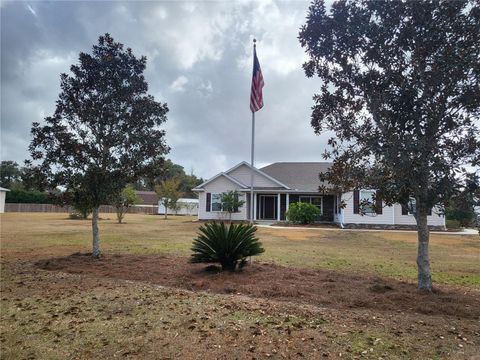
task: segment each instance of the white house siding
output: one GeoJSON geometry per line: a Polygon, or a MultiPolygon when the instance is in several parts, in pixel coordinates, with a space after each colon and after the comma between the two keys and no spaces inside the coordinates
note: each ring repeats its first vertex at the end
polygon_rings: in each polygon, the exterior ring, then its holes
{"type": "MultiPolygon", "coordinates": [[[[353,207],[353,192],[342,194],[342,200],[346,203],[346,207],[341,210],[342,214],[336,220],[344,224],[389,225],[397,225],[401,226],[408,225],[417,225],[413,215],[402,215],[402,208],[400,204],[396,204],[393,206],[383,207],[382,214],[378,215],[366,215],[354,214],[353,207]]],[[[440,227],[445,226],[445,220],[444,216],[438,214],[436,210],[434,209],[431,216],[427,218],[429,226],[438,226],[440,227]]]]}
{"type": "MultiPolygon", "coordinates": [[[[242,165],[227,174],[234,178],[247,186],[250,186],[251,177],[251,173],[250,168],[245,165],[242,165]]],[[[254,187],[279,187],[279,184],[275,182],[256,172],[254,174],[254,187]]]]}
{"type": "MultiPolygon", "coordinates": [[[[189,215],[198,216],[198,199],[180,198],[177,202],[178,210],[176,211],[168,210],[168,214],[183,215],[189,215]]],[[[158,202],[158,209],[157,214],[165,214],[165,207],[161,199],[158,202]]]]}
{"type": "Polygon", "coordinates": [[[0,213],[4,213],[5,207],[5,202],[6,192],[4,191],[0,191],[0,213]]]}
{"type": "Polygon", "coordinates": [[[342,195],[342,201],[346,202],[346,207],[342,209],[343,221],[344,224],[370,224],[389,225],[393,225],[393,211],[392,207],[383,207],[382,214],[376,215],[368,215],[354,214],[353,203],[353,192],[349,192],[342,195]]]}
{"type": "MultiPolygon", "coordinates": [[[[400,204],[395,204],[395,225],[416,225],[415,219],[413,215],[402,215],[402,208],[400,204]]],[[[433,226],[445,226],[445,217],[438,212],[440,212],[438,208],[434,208],[432,211],[432,215],[427,217],[428,225],[433,226]]]]}
{"type": "MultiPolygon", "coordinates": [[[[215,220],[228,219],[228,213],[227,215],[223,212],[206,212],[206,193],[221,193],[240,189],[240,186],[223,176],[221,176],[204,186],[204,191],[199,192],[199,208],[198,212],[199,220],[215,220]]],[[[247,220],[247,208],[245,204],[240,208],[238,213],[232,213],[232,220],[247,220]]],[[[246,201],[244,194],[240,195],[240,200],[246,201]]]]}

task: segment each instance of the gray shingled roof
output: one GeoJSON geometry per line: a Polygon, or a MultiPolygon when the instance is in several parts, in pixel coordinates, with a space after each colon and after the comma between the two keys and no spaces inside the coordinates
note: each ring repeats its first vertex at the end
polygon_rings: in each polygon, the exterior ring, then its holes
{"type": "Polygon", "coordinates": [[[329,185],[321,182],[319,178],[319,173],[324,172],[331,166],[331,162],[278,162],[259,169],[262,171],[293,189],[309,192],[317,192],[319,186],[323,184],[329,185]]]}
{"type": "Polygon", "coordinates": [[[155,191],[136,191],[136,194],[143,200],[142,205],[158,205],[158,196],[155,191]]]}

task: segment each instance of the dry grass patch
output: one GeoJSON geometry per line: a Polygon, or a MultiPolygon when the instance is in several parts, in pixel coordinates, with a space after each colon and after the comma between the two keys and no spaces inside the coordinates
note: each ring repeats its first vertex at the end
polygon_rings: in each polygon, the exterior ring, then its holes
{"type": "Polygon", "coordinates": [[[432,265],[439,292],[430,296],[417,294],[411,281],[415,279],[415,234],[372,233],[295,229],[259,229],[258,234],[267,252],[242,274],[204,274],[201,265],[186,265],[185,260],[199,224],[186,217],[172,217],[165,221],[161,217],[127,214],[125,225],[117,225],[114,214],[103,214],[100,226],[104,258],[96,262],[85,256],[69,256],[73,253],[90,251],[91,225],[89,221],[68,220],[66,214],[1,214],[1,287],[0,342],[2,359],[109,359],[119,357],[135,359],[195,359],[199,358],[232,359],[232,354],[239,359],[319,359],[470,359],[480,354],[479,306],[475,297],[479,287],[480,261],[473,255],[480,254],[479,238],[447,235],[447,239],[432,235],[432,265]],[[46,271],[35,265],[54,270],[46,271]]]}

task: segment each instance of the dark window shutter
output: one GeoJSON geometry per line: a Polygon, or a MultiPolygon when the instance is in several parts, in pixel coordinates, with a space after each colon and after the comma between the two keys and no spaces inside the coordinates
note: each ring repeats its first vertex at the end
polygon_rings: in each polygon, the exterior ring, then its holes
{"type": "Polygon", "coordinates": [[[359,203],[359,190],[354,190],[353,195],[353,202],[354,200],[353,206],[353,210],[354,214],[358,214],[360,213],[359,208],[360,208],[359,203]]]}
{"type": "Polygon", "coordinates": [[[401,205],[402,207],[402,215],[408,215],[408,209],[405,205],[401,205]]]}
{"type": "MultiPolygon", "coordinates": [[[[236,195],[235,193],[235,203],[238,203],[239,198],[237,193],[236,195]]],[[[234,211],[235,213],[239,212],[239,210],[238,206],[236,206],[234,207],[234,211]]]]}
{"type": "Polygon", "coordinates": [[[206,193],[206,211],[209,212],[210,212],[211,206],[211,193],[206,193]]]}
{"type": "Polygon", "coordinates": [[[376,210],[375,208],[376,214],[382,214],[383,212],[382,200],[380,196],[378,190],[376,193],[376,210]]]}

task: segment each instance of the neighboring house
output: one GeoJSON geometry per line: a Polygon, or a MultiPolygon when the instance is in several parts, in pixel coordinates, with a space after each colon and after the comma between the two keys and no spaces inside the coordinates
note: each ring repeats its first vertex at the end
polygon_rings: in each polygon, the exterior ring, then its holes
{"type": "MultiPolygon", "coordinates": [[[[197,216],[199,207],[199,200],[190,198],[180,198],[177,202],[177,209],[173,210],[168,209],[168,213],[178,215],[186,215],[197,216]]],[[[162,200],[158,200],[158,214],[165,214],[165,207],[163,204],[162,200]]]]}
{"type": "Polygon", "coordinates": [[[142,200],[141,204],[138,205],[145,205],[158,206],[158,203],[159,199],[157,193],[154,191],[140,191],[136,191],[137,196],[141,198],[142,200]]]}
{"type": "Polygon", "coordinates": [[[6,192],[10,191],[11,190],[1,187],[0,188],[0,213],[4,213],[5,209],[5,204],[6,192]]]}
{"type": "MultiPolygon", "coordinates": [[[[242,162],[232,168],[216,175],[198,186],[193,190],[199,193],[199,220],[207,220],[224,219],[224,214],[221,208],[220,197],[222,193],[232,190],[238,191],[245,203],[237,212],[232,214],[232,220],[250,220],[250,183],[252,168],[254,176],[254,205],[253,218],[257,221],[284,221],[290,204],[296,202],[310,202],[319,208],[321,213],[319,221],[333,223],[346,228],[364,227],[379,228],[411,228],[417,226],[414,217],[398,203],[393,206],[386,206],[379,201],[375,205],[361,211],[360,206],[363,199],[371,199],[375,192],[374,190],[358,190],[351,192],[339,194],[333,193],[320,193],[318,189],[320,185],[328,185],[320,181],[319,173],[324,172],[330,167],[332,163],[320,162],[283,162],[275,163],[259,169],[253,168],[246,162],[242,162]],[[342,209],[341,204],[347,205],[342,209]]],[[[428,217],[428,223],[431,228],[438,229],[445,229],[445,218],[436,207],[428,217]]]]}

